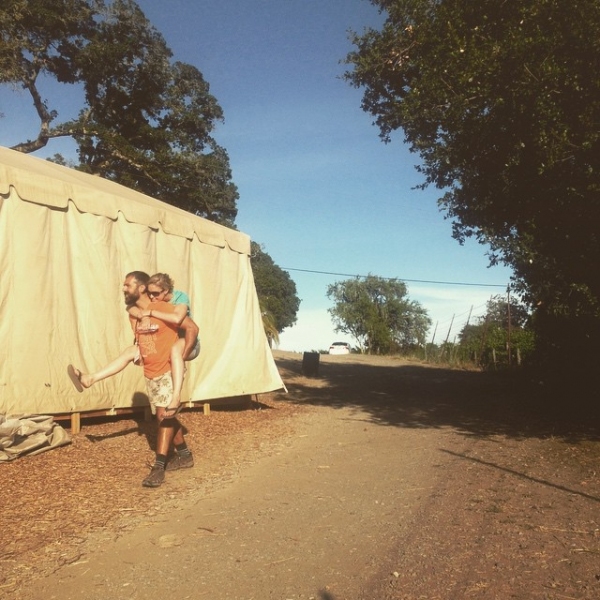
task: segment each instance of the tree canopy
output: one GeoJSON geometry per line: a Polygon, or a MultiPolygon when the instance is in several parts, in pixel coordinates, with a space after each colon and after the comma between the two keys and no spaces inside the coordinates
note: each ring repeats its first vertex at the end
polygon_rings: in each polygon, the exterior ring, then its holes
{"type": "Polygon", "coordinates": [[[515,287],[529,304],[551,314],[600,316],[600,60],[600,3],[596,0],[514,0],[509,3],[492,0],[370,0],[387,15],[380,31],[373,29],[352,36],[356,49],[347,56],[347,81],[364,90],[362,108],[373,115],[384,140],[389,141],[393,131],[402,130],[408,146],[421,157],[418,168],[424,176],[423,187],[431,184],[442,190],[439,204],[453,222],[453,236],[461,242],[471,235],[491,247],[491,262],[505,261],[515,272],[515,287]]]}
{"type": "Polygon", "coordinates": [[[497,295],[491,298],[487,303],[485,315],[478,318],[476,323],[464,325],[459,335],[460,343],[458,350],[464,359],[471,360],[486,368],[502,366],[510,366],[530,359],[534,346],[534,334],[531,321],[531,315],[523,304],[513,299],[497,295]]]}
{"type": "Polygon", "coordinates": [[[269,338],[276,339],[278,333],[295,324],[300,303],[295,284],[288,273],[275,264],[269,254],[264,251],[258,243],[251,242],[252,253],[251,264],[256,288],[266,333],[269,338]]]}
{"type": "Polygon", "coordinates": [[[397,279],[387,279],[370,275],[366,277],[346,280],[328,286],[327,296],[334,301],[334,306],[329,309],[336,331],[350,334],[356,341],[362,351],[371,354],[387,354],[424,345],[427,332],[431,325],[431,320],[426,311],[418,302],[409,300],[405,283],[397,279]]]}
{"type": "Polygon", "coordinates": [[[72,137],[78,145],[79,169],[108,178],[196,214],[227,225],[234,224],[238,191],[232,182],[228,154],[213,138],[214,125],[223,119],[222,111],[199,70],[190,64],[172,61],[172,53],[159,31],[153,27],[134,0],[52,0],[5,0],[0,8],[0,83],[23,89],[30,94],[40,127],[37,138],[17,144],[14,149],[24,152],[35,152],[57,137],[72,137]],[[61,99],[68,95],[69,87],[83,91],[83,105],[76,118],[60,120],[61,99]],[[53,99],[45,99],[41,90],[49,78],[65,85],[65,89],[53,99]]]}

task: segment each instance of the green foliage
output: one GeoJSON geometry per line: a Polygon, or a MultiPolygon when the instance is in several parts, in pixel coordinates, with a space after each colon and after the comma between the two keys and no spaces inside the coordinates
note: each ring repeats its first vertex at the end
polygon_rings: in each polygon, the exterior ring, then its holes
{"type": "Polygon", "coordinates": [[[477,324],[468,324],[464,326],[459,336],[459,344],[455,351],[455,355],[465,361],[473,362],[488,368],[501,366],[515,365],[519,362],[529,360],[533,354],[535,347],[535,335],[531,325],[531,316],[523,305],[513,300],[509,302],[501,296],[494,296],[487,304],[487,310],[485,315],[479,318],[477,324]]]}
{"type": "Polygon", "coordinates": [[[15,145],[14,150],[34,152],[58,137],[72,137],[77,143],[81,170],[105,177],[199,215],[226,225],[232,225],[236,215],[237,188],[232,184],[228,155],[212,136],[215,124],[223,119],[222,111],[199,70],[188,64],[171,61],[172,53],[162,36],[149,22],[134,0],[53,0],[7,0],[0,9],[0,83],[24,88],[30,93],[40,124],[38,138],[15,145]],[[67,86],[75,86],[83,91],[84,103],[76,119],[59,121],[60,97],[54,98],[57,108],[51,108],[40,92],[40,83],[50,77],[67,86]]]}
{"type": "Polygon", "coordinates": [[[527,326],[531,319],[531,315],[526,306],[511,298],[509,303],[508,298],[498,295],[491,298],[487,303],[486,314],[481,320],[494,324],[503,329],[508,329],[509,325],[515,329],[523,328],[527,326]]]}
{"type": "Polygon", "coordinates": [[[265,310],[260,305],[263,326],[267,339],[269,343],[269,347],[272,347],[273,343],[278,344],[279,342],[279,332],[278,330],[272,314],[265,310]]]}
{"type": "Polygon", "coordinates": [[[388,15],[380,31],[371,29],[352,37],[357,49],[346,58],[352,69],[345,76],[352,85],[364,88],[363,109],[373,115],[385,141],[401,128],[412,151],[420,155],[424,186],[434,185],[444,192],[439,205],[453,221],[454,237],[461,242],[471,235],[491,247],[491,262],[504,261],[513,268],[518,291],[529,305],[543,306],[544,313],[572,318],[600,317],[600,200],[600,60],[600,3],[596,0],[514,0],[510,3],[487,0],[468,2],[461,0],[370,0],[388,15]]]}
{"type": "Polygon", "coordinates": [[[386,279],[370,275],[363,279],[357,278],[335,283],[328,286],[327,295],[334,303],[333,308],[329,309],[336,331],[349,334],[355,339],[361,351],[371,354],[387,354],[424,345],[427,332],[432,323],[426,311],[418,302],[408,300],[406,283],[396,279],[386,279]]]}
{"type": "Polygon", "coordinates": [[[271,257],[255,242],[251,242],[252,254],[251,264],[256,288],[263,317],[263,321],[268,338],[277,342],[279,333],[295,324],[300,303],[295,284],[288,273],[275,264],[271,257]]]}

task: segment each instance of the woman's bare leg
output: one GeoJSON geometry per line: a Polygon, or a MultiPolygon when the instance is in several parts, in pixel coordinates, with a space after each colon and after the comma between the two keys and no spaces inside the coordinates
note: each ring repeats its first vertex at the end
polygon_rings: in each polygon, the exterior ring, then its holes
{"type": "Polygon", "coordinates": [[[171,352],[171,371],[173,386],[173,394],[172,401],[169,408],[175,408],[179,406],[181,401],[181,393],[184,379],[185,367],[183,357],[183,352],[185,345],[185,338],[179,338],[172,347],[171,352]]]}
{"type": "Polygon", "coordinates": [[[108,365],[93,373],[83,373],[78,369],[74,369],[83,387],[88,388],[100,381],[121,372],[131,362],[133,362],[138,355],[138,346],[132,345],[124,350],[118,358],[112,361],[108,365]]]}

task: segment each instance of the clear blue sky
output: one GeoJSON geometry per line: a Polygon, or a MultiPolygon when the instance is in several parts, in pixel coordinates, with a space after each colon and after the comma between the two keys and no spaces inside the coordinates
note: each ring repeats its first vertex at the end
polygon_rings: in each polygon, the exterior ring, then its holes
{"type": "MultiPolygon", "coordinates": [[[[461,247],[451,236],[451,225],[437,209],[438,190],[413,190],[422,180],[413,167],[419,158],[407,151],[400,131],[389,145],[381,142],[371,117],[360,109],[362,93],[340,79],[346,67],[339,62],[352,50],[347,31],[378,25],[384,20],[367,0],[137,0],[151,22],[162,32],[176,59],[198,66],[225,113],[225,123],[217,128],[215,138],[229,153],[234,181],[239,190],[237,227],[262,245],[280,267],[288,269],[302,300],[296,326],[282,333],[280,348],[299,351],[325,348],[335,340],[353,341],[347,336],[334,333],[327,311],[331,304],[326,295],[327,285],[351,275],[375,275],[406,280],[410,297],[427,308],[436,327],[435,342],[456,335],[470,314],[481,315],[491,294],[504,293],[511,271],[502,267],[488,268],[486,248],[473,242],[461,247]],[[303,271],[319,271],[343,275],[327,275],[303,271]],[[502,287],[487,287],[460,283],[497,285],[502,287]],[[422,281],[455,283],[449,285],[422,281]]],[[[0,88],[0,111],[6,115],[0,122],[0,144],[9,145],[35,135],[36,118],[28,98],[0,88]]],[[[64,146],[51,143],[39,157],[67,151],[64,146]]]]}

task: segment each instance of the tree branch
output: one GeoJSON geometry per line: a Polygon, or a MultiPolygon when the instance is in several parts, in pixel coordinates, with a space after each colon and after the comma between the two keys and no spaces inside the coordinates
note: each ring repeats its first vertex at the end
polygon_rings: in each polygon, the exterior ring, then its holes
{"type": "Polygon", "coordinates": [[[49,128],[51,121],[55,118],[56,114],[48,110],[37,89],[36,84],[37,77],[39,73],[39,67],[35,67],[30,63],[31,68],[26,78],[23,83],[23,87],[28,90],[33,100],[33,104],[40,119],[40,130],[37,138],[11,147],[11,149],[26,153],[31,153],[47,145],[49,137],[49,128]]]}

